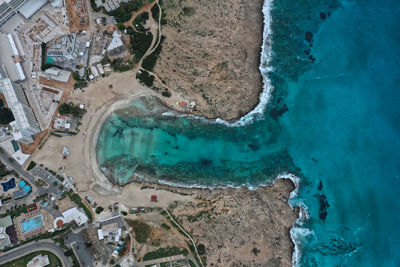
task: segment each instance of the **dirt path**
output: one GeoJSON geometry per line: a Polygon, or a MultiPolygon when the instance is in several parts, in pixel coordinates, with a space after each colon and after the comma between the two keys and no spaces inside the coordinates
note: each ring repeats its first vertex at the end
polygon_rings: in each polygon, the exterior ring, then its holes
{"type": "MultiPolygon", "coordinates": [[[[153,53],[155,49],[159,46],[161,38],[161,24],[162,10],[157,0],[156,2],[159,9],[159,13],[158,28],[158,35],[157,34],[156,39],[158,36],[158,39],[157,43],[149,53],[149,54],[153,53]]],[[[151,17],[153,16],[149,16],[153,19],[155,19],[151,17]]]]}
{"type": "Polygon", "coordinates": [[[197,257],[201,266],[204,267],[204,266],[200,257],[198,253],[197,247],[194,241],[190,235],[181,227],[171,215],[169,211],[165,208],[164,209],[174,224],[178,226],[178,227],[191,241],[195,250],[197,257]]]}
{"type": "Polygon", "coordinates": [[[129,26],[133,26],[133,22],[136,17],[141,14],[145,12],[148,12],[149,14],[149,18],[151,18],[151,8],[156,4],[154,3],[158,3],[158,1],[156,1],[154,2],[149,4],[145,4],[136,12],[132,12],[132,16],[131,19],[124,23],[124,26],[129,27],[129,26]]]}

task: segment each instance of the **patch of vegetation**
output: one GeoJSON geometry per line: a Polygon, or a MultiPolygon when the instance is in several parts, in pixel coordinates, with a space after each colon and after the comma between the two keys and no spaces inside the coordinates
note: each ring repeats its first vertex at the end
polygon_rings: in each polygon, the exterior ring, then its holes
{"type": "Polygon", "coordinates": [[[112,67],[114,71],[121,72],[123,72],[128,71],[132,69],[134,65],[134,62],[130,61],[123,61],[123,59],[119,58],[117,58],[111,62],[111,67],[112,67]]]}
{"type": "Polygon", "coordinates": [[[163,97],[167,97],[167,98],[171,97],[171,93],[168,91],[163,91],[162,94],[163,97]]]}
{"type": "Polygon", "coordinates": [[[145,2],[149,2],[150,1],[142,0],[134,0],[136,1],[131,1],[127,3],[123,2],[121,2],[120,7],[110,12],[108,12],[109,15],[114,16],[117,22],[125,22],[129,20],[132,16],[132,12],[136,12],[137,11],[142,7],[145,2]]]}
{"type": "Polygon", "coordinates": [[[1,162],[0,163],[0,177],[3,177],[8,175],[11,174],[11,171],[8,170],[5,165],[1,162]]]}
{"type": "Polygon", "coordinates": [[[95,4],[95,0],[90,0],[90,2],[92,9],[96,12],[100,12],[101,11],[101,7],[97,7],[96,2],[95,4]]]}
{"type": "Polygon", "coordinates": [[[134,57],[134,59],[135,63],[139,62],[150,47],[153,37],[153,35],[149,32],[142,33],[140,32],[135,32],[132,27],[128,27],[127,30],[127,34],[131,35],[130,36],[130,44],[131,42],[130,52],[134,57]]]}
{"type": "Polygon", "coordinates": [[[187,249],[181,249],[177,247],[169,247],[165,248],[160,248],[154,251],[148,253],[143,257],[143,261],[158,259],[160,258],[172,256],[183,254],[183,255],[187,255],[188,253],[187,249]]]}
{"type": "Polygon", "coordinates": [[[4,217],[5,217],[9,215],[12,217],[17,217],[21,215],[23,213],[27,213],[27,206],[28,205],[24,204],[14,209],[12,208],[9,210],[4,214],[0,215],[2,219],[4,217]]]}
{"type": "Polygon", "coordinates": [[[136,77],[141,83],[149,87],[151,87],[153,84],[154,80],[154,76],[149,74],[147,71],[142,71],[139,75],[139,72],[136,77]]]}
{"type": "Polygon", "coordinates": [[[88,87],[88,82],[86,81],[76,81],[74,85],[74,89],[80,89],[88,87]]]}
{"type": "Polygon", "coordinates": [[[165,223],[164,223],[160,226],[163,228],[167,230],[170,230],[172,228],[170,226],[165,223]]]}
{"type": "Polygon", "coordinates": [[[135,233],[135,240],[139,243],[146,243],[146,241],[150,235],[151,233],[151,227],[147,224],[141,221],[137,220],[126,220],[129,226],[133,228],[133,230],[135,233]]]}
{"type": "Polygon", "coordinates": [[[62,103],[58,108],[58,112],[62,115],[71,115],[78,118],[82,117],[85,112],[84,110],[79,107],[79,105],[75,105],[72,103],[62,103]]]}
{"type": "Polygon", "coordinates": [[[149,55],[145,57],[142,63],[142,67],[147,70],[152,71],[153,71],[155,65],[160,53],[162,48],[162,44],[165,39],[165,36],[161,36],[161,39],[159,44],[157,48],[149,55]]]}
{"type": "Polygon", "coordinates": [[[2,100],[0,98],[0,124],[8,124],[14,120],[14,117],[10,109],[6,107],[4,107],[4,104],[2,100]]]}
{"type": "Polygon", "coordinates": [[[39,187],[43,187],[47,185],[43,180],[39,179],[35,180],[35,185],[39,187]]]}
{"type": "Polygon", "coordinates": [[[37,164],[35,164],[37,163],[32,160],[29,164],[27,168],[28,171],[32,170],[37,164]]]}
{"type": "Polygon", "coordinates": [[[197,266],[193,261],[189,260],[188,259],[190,266],[191,267],[197,267],[197,266]]]}
{"type": "Polygon", "coordinates": [[[205,249],[205,245],[204,244],[200,244],[197,246],[197,250],[199,254],[200,255],[204,255],[206,251],[205,249]]]}
{"type": "Polygon", "coordinates": [[[121,211],[121,213],[123,216],[127,216],[129,214],[125,211],[121,211]]]}
{"type": "Polygon", "coordinates": [[[194,8],[190,7],[184,7],[183,10],[183,15],[186,16],[191,16],[193,15],[195,11],[194,12],[194,8]]]}
{"type": "Polygon", "coordinates": [[[133,25],[137,30],[142,32],[146,31],[146,30],[145,26],[144,26],[149,18],[149,13],[147,12],[146,12],[139,14],[135,19],[134,18],[133,25]]]}
{"type": "Polygon", "coordinates": [[[203,215],[208,213],[208,211],[207,210],[203,210],[194,215],[188,215],[187,217],[189,222],[192,222],[190,223],[198,221],[203,215]]]}
{"type": "Polygon", "coordinates": [[[39,251],[31,253],[27,255],[6,263],[2,265],[0,265],[0,267],[12,267],[27,266],[28,262],[38,255],[47,255],[49,259],[50,263],[50,264],[46,266],[53,267],[62,266],[60,259],[54,254],[48,251],[44,251],[39,251]]]}
{"type": "Polygon", "coordinates": [[[96,214],[100,214],[103,210],[104,212],[104,208],[100,206],[98,206],[98,208],[97,206],[95,210],[96,214]]]}
{"type": "Polygon", "coordinates": [[[160,13],[158,5],[155,4],[151,9],[151,13],[153,18],[156,22],[158,22],[160,13]]]}

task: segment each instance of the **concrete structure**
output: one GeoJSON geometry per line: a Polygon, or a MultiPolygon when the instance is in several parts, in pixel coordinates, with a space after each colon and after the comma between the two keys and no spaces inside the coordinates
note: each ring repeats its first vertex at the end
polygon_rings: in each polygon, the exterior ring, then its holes
{"type": "Polygon", "coordinates": [[[29,106],[27,99],[23,90],[20,84],[12,82],[7,76],[7,73],[3,65],[0,65],[0,90],[5,97],[7,104],[11,110],[15,119],[15,123],[10,123],[13,129],[13,135],[15,140],[23,143],[28,144],[32,142],[34,135],[40,132],[39,126],[37,122],[34,114],[32,110],[29,106]]]}
{"type": "Polygon", "coordinates": [[[98,229],[98,236],[99,240],[107,239],[107,242],[119,242],[122,234],[122,225],[123,225],[121,216],[119,215],[104,220],[99,222],[100,229],[98,229]]]}
{"type": "Polygon", "coordinates": [[[17,14],[18,11],[21,6],[25,4],[28,0],[0,0],[0,26],[3,24],[14,15],[17,14]]]}
{"type": "Polygon", "coordinates": [[[48,80],[52,81],[53,80],[62,82],[67,83],[71,75],[71,71],[67,71],[53,67],[52,68],[46,69],[44,73],[43,74],[47,79],[48,80]]]}
{"type": "Polygon", "coordinates": [[[43,256],[42,254],[35,256],[32,260],[27,263],[26,267],[43,267],[49,265],[50,263],[48,256],[46,255],[43,256]]]}
{"type": "Polygon", "coordinates": [[[22,15],[27,19],[31,18],[35,13],[45,5],[48,1],[49,0],[28,0],[19,8],[18,12],[22,15]]]}
{"type": "Polygon", "coordinates": [[[62,213],[65,222],[68,223],[75,221],[75,223],[79,226],[80,226],[88,222],[88,217],[82,212],[77,209],[77,207],[74,207],[62,213]]]}
{"type": "Polygon", "coordinates": [[[68,69],[75,70],[77,65],[81,65],[86,66],[86,61],[84,57],[89,48],[86,46],[86,42],[80,39],[77,34],[69,34],[55,39],[49,42],[46,53],[46,60],[48,64],[52,64],[68,69]]]}
{"type": "Polygon", "coordinates": [[[0,33],[0,50],[1,48],[0,56],[0,60],[4,65],[8,73],[10,78],[12,81],[25,80],[26,78],[23,70],[21,64],[21,58],[13,37],[11,34],[0,33]]]}
{"type": "Polygon", "coordinates": [[[113,32],[112,39],[107,49],[108,53],[110,56],[114,56],[118,54],[123,52],[125,49],[124,42],[123,44],[122,38],[122,34],[118,31],[117,30],[113,32]]]}

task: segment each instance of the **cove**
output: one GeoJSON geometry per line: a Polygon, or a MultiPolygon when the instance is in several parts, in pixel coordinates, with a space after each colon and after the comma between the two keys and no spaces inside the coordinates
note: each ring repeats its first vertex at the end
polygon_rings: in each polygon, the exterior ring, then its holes
{"type": "Polygon", "coordinates": [[[270,182],[282,173],[292,173],[302,178],[299,194],[291,203],[306,206],[309,219],[294,226],[292,233],[299,245],[301,257],[294,262],[303,266],[399,266],[400,232],[400,203],[398,199],[400,192],[400,91],[400,3],[394,0],[334,1],[309,1],[299,2],[275,0],[271,12],[273,24],[271,72],[262,73],[270,79],[274,89],[263,117],[240,127],[231,127],[198,119],[164,115],[168,111],[156,99],[146,98],[136,99],[130,106],[111,115],[101,129],[96,147],[99,166],[108,177],[121,184],[128,183],[135,171],[153,178],[188,185],[242,185],[255,186],[270,182]]]}

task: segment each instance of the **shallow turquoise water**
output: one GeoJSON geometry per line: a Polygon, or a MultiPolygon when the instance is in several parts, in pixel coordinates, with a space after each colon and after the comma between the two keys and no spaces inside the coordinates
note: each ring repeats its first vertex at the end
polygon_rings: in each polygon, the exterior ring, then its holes
{"type": "MultiPolygon", "coordinates": [[[[134,171],[146,173],[164,180],[189,184],[225,185],[258,185],[274,179],[278,174],[285,172],[295,173],[302,179],[298,198],[291,201],[306,205],[310,218],[301,226],[296,226],[295,236],[300,242],[302,254],[300,262],[304,266],[400,266],[400,212],[399,194],[400,140],[400,91],[400,3],[394,0],[334,1],[305,1],[275,0],[273,12],[273,72],[267,74],[275,89],[263,119],[242,127],[229,127],[186,118],[178,118],[157,115],[133,117],[122,112],[109,117],[100,134],[97,148],[99,164],[123,184],[128,180],[134,171]],[[301,229],[308,229],[312,234],[305,235],[301,229]]],[[[145,108],[145,103],[138,101],[131,105],[145,108]]]]}

